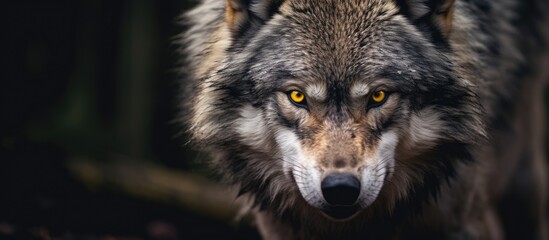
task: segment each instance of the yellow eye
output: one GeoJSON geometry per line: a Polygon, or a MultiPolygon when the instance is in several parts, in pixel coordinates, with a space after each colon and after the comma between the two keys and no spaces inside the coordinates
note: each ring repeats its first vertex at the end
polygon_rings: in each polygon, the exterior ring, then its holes
{"type": "Polygon", "coordinates": [[[290,99],[295,103],[301,104],[304,103],[305,99],[305,95],[301,92],[296,90],[289,92],[290,99]]]}
{"type": "Polygon", "coordinates": [[[374,93],[373,93],[371,97],[372,101],[375,103],[379,103],[383,102],[386,98],[386,93],[383,91],[378,91],[374,93]]]}

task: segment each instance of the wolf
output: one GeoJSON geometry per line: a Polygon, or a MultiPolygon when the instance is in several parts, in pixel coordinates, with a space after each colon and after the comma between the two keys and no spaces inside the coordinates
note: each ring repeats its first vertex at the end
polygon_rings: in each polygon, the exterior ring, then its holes
{"type": "Polygon", "coordinates": [[[500,239],[504,238],[547,239],[547,168],[545,164],[543,97],[546,81],[549,77],[547,0],[203,0],[195,8],[183,15],[183,24],[188,28],[177,41],[183,58],[181,112],[194,146],[209,153],[211,167],[220,174],[225,182],[238,188],[242,197],[250,200],[249,210],[264,239],[500,239]]]}

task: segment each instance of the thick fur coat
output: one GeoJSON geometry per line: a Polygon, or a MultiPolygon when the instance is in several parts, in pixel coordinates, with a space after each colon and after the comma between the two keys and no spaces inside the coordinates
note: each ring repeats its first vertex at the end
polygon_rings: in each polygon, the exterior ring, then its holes
{"type": "Polygon", "coordinates": [[[242,196],[251,200],[251,210],[262,236],[267,239],[380,239],[411,238],[454,239],[547,238],[546,168],[544,157],[543,93],[549,76],[547,1],[542,0],[259,0],[203,0],[196,8],[183,16],[187,29],[178,42],[184,55],[182,113],[196,146],[210,153],[212,168],[220,173],[227,182],[238,187],[242,196]]]}

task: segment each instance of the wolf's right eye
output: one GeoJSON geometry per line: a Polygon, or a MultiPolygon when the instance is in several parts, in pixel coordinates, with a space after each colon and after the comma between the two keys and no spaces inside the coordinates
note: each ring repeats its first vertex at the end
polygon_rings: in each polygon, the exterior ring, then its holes
{"type": "Polygon", "coordinates": [[[305,107],[306,105],[306,99],[304,93],[301,92],[296,90],[294,90],[287,93],[289,98],[291,101],[293,103],[300,107],[305,107]]]}
{"type": "Polygon", "coordinates": [[[374,93],[371,98],[372,98],[373,102],[376,103],[380,103],[384,101],[386,97],[386,93],[383,91],[378,91],[374,93]]]}
{"type": "Polygon", "coordinates": [[[388,95],[388,93],[384,91],[380,90],[375,92],[371,95],[370,100],[368,104],[368,109],[378,107],[384,104],[387,99],[388,95]]]}

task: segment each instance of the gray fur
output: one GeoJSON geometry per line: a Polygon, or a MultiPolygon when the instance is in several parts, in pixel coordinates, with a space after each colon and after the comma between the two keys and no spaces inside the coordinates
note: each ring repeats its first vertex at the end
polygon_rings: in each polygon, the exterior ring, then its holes
{"type": "Polygon", "coordinates": [[[186,58],[184,92],[185,117],[194,145],[211,153],[212,168],[254,202],[253,213],[264,237],[269,239],[312,238],[453,238],[500,239],[513,227],[498,204],[514,194],[513,181],[530,178],[525,201],[536,205],[523,216],[531,221],[531,229],[519,229],[537,238],[547,239],[546,204],[546,167],[544,163],[542,98],[549,67],[547,21],[548,3],[543,0],[464,1],[402,0],[387,1],[375,0],[239,0],[230,2],[247,11],[234,11],[240,16],[233,26],[224,0],[204,0],[199,6],[183,16],[188,29],[178,42],[186,58]],[[337,222],[323,213],[329,209],[319,190],[321,178],[332,171],[348,171],[360,176],[363,184],[355,215],[337,222]],[[286,93],[297,88],[309,96],[306,107],[292,104],[286,93]],[[380,88],[389,94],[384,105],[371,107],[368,98],[380,88]],[[446,8],[452,4],[451,19],[446,17],[446,8]],[[527,178],[516,173],[523,168],[527,178]]]}

